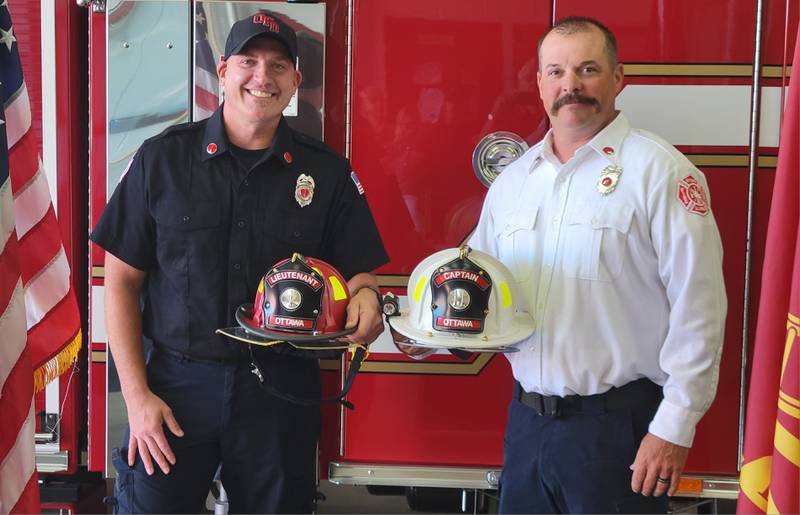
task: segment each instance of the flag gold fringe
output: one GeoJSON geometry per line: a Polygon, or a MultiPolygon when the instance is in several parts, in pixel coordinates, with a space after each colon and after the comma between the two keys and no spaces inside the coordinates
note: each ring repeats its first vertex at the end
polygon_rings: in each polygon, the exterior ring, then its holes
{"type": "Polygon", "coordinates": [[[75,361],[82,345],[82,332],[79,330],[73,340],[68,344],[55,356],[34,371],[34,378],[35,392],[40,392],[52,381],[67,370],[75,361]]]}

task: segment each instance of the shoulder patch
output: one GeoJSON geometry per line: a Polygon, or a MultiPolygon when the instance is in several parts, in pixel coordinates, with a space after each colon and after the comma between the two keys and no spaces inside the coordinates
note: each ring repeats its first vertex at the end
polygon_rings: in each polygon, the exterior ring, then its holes
{"type": "Polygon", "coordinates": [[[350,176],[352,180],[355,185],[357,190],[360,195],[364,195],[365,191],[363,186],[357,176],[355,171],[351,171],[350,176]]]}
{"type": "Polygon", "coordinates": [[[677,194],[677,198],[686,209],[690,212],[702,216],[706,216],[709,211],[709,206],[706,192],[702,185],[690,174],[678,181],[677,194]]]}

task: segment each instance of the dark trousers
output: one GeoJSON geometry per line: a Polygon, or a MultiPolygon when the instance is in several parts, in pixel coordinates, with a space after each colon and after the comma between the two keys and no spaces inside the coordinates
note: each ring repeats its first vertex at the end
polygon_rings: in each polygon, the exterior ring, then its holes
{"type": "MultiPolygon", "coordinates": [[[[154,348],[147,365],[148,386],[171,408],[185,435],[179,439],[164,427],[170,445],[176,456],[176,463],[165,476],[155,464],[155,474],[148,476],[138,455],[134,467],[127,466],[127,431],[122,449],[114,449],[113,462],[118,473],[116,493],[117,513],[199,513],[204,511],[204,504],[217,469],[221,464],[221,480],[228,494],[230,513],[308,513],[312,512],[316,483],[316,448],[320,427],[320,408],[295,405],[269,395],[261,389],[247,362],[221,363],[193,360],[154,348]]],[[[315,360],[270,355],[268,359],[259,360],[262,369],[273,383],[285,391],[305,397],[319,396],[320,387],[319,369],[315,360]]]]}
{"type": "Polygon", "coordinates": [[[515,390],[509,409],[508,421],[504,444],[504,462],[500,485],[500,513],[666,513],[667,497],[645,497],[631,491],[631,467],[640,443],[661,400],[661,389],[647,380],[629,384],[642,390],[630,407],[610,410],[604,407],[601,396],[593,396],[586,411],[553,416],[539,415],[535,409],[521,402],[519,384],[515,385],[515,390]]]}

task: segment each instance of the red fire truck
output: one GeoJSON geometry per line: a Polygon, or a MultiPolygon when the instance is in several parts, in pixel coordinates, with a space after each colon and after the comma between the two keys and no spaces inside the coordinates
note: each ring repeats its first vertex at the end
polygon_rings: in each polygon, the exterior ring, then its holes
{"type": "MultiPolygon", "coordinates": [[[[36,400],[40,415],[39,471],[72,475],[80,466],[111,475],[109,447],[119,444],[126,419],[103,324],[103,252],[86,240],[130,157],[142,141],[172,124],[205,118],[221,100],[214,69],[232,22],[265,7],[290,19],[300,37],[299,64],[305,81],[285,114],[293,126],[323,140],[350,159],[363,184],[392,262],[378,270],[381,287],[403,297],[411,269],[428,254],[464,243],[476,223],[488,183],[510,159],[542,137],[548,126],[536,89],[536,39],[558,18],[578,14],[598,18],[617,34],[626,79],[617,103],[635,126],[653,131],[677,146],[706,174],[724,246],[729,311],[717,399],[700,424],[679,493],[687,497],[734,498],[737,494],[748,358],[751,349],[781,116],[798,20],[798,4],[790,0],[490,0],[342,0],[279,2],[204,0],[10,0],[47,171],[86,324],[85,351],[71,374],[65,374],[36,400]]],[[[465,361],[443,353],[417,362],[398,352],[386,333],[375,343],[349,396],[355,412],[326,406],[320,452],[320,476],[336,484],[450,488],[472,491],[495,490],[502,463],[502,440],[513,378],[502,355],[475,354],[465,361]]],[[[346,362],[323,361],[326,389],[339,389],[346,362]]]]}

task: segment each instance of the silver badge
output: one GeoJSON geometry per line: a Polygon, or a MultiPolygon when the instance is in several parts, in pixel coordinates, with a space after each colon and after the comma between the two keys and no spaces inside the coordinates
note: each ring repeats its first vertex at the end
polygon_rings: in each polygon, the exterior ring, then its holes
{"type": "Polygon", "coordinates": [[[301,305],[302,301],[302,295],[297,289],[293,288],[286,288],[280,296],[280,302],[282,306],[286,309],[290,311],[294,311],[301,305]]]}
{"type": "Polygon", "coordinates": [[[448,302],[450,306],[457,310],[463,310],[467,308],[470,304],[471,300],[470,294],[464,289],[460,288],[456,288],[448,294],[448,302]]]}
{"type": "Polygon", "coordinates": [[[619,181],[619,179],[622,173],[622,168],[616,165],[610,165],[604,168],[599,177],[597,184],[597,189],[600,194],[606,195],[614,191],[619,181]]]}
{"type": "Polygon", "coordinates": [[[309,175],[301,174],[297,180],[295,191],[295,198],[300,207],[304,207],[310,204],[313,198],[315,183],[313,178],[309,175]]]}

